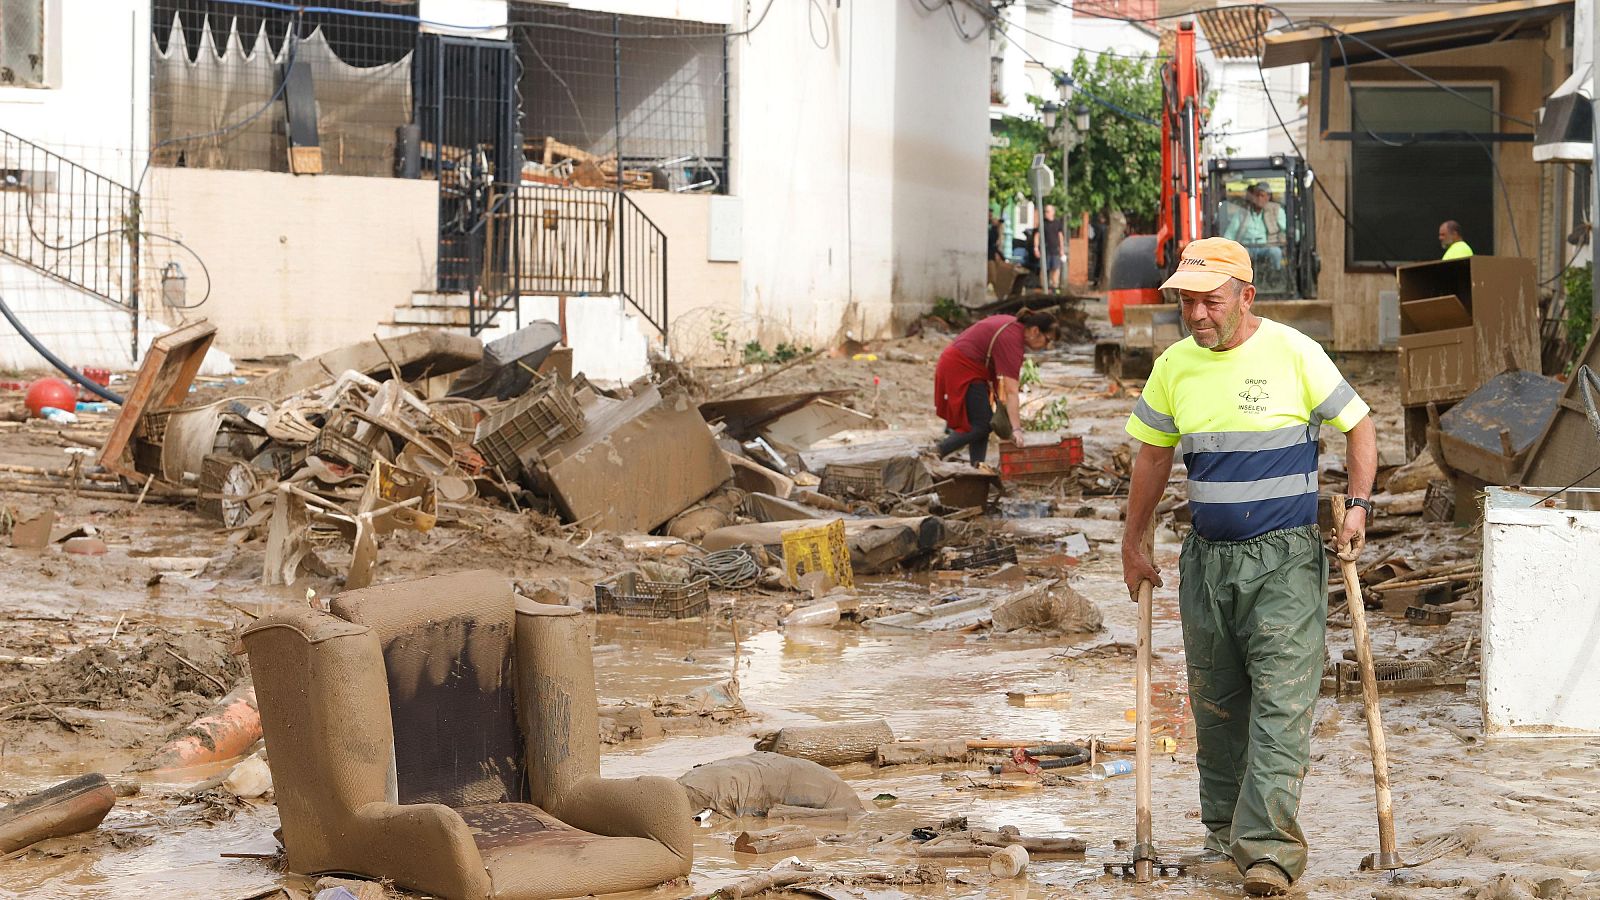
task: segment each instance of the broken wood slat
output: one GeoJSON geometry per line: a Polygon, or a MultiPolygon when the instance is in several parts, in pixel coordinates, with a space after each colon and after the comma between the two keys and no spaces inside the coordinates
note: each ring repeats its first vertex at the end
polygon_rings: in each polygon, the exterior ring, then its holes
{"type": "Polygon", "coordinates": [[[743,831],[737,837],[734,844],[734,850],[741,853],[764,854],[805,848],[816,846],[818,842],[814,834],[803,826],[793,825],[761,831],[743,831]]]}
{"type": "Polygon", "coordinates": [[[976,831],[968,832],[973,843],[981,845],[1001,847],[1015,845],[1020,846],[1031,854],[1083,854],[1086,850],[1086,842],[1077,838],[1063,838],[1033,837],[1022,835],[1012,828],[1006,828],[998,832],[976,831]]]}
{"type": "Polygon", "coordinates": [[[127,394],[110,433],[101,449],[98,463],[107,469],[130,478],[139,478],[126,449],[147,412],[180,406],[185,399],[214,339],[216,326],[202,319],[158,336],[152,343],[136,377],[133,388],[127,394]]]}

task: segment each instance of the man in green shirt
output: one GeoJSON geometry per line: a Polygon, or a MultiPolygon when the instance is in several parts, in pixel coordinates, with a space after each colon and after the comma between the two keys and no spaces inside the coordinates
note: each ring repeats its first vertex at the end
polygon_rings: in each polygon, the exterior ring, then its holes
{"type": "Polygon", "coordinates": [[[1241,215],[1237,215],[1225,226],[1222,237],[1235,241],[1245,246],[1253,265],[1274,271],[1282,267],[1284,256],[1283,244],[1286,227],[1286,215],[1283,207],[1272,199],[1270,188],[1264,181],[1248,187],[1245,193],[1247,203],[1241,215]]]}
{"type": "Polygon", "coordinates": [[[1462,234],[1459,224],[1453,220],[1447,220],[1439,226],[1439,239],[1441,246],[1445,248],[1442,259],[1449,260],[1469,257],[1473,256],[1473,250],[1462,238],[1462,234]]]}

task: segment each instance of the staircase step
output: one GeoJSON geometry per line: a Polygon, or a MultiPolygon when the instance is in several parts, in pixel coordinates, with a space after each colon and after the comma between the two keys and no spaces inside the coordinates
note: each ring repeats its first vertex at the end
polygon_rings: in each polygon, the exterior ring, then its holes
{"type": "Polygon", "coordinates": [[[393,321],[397,323],[424,326],[468,326],[471,322],[471,310],[464,307],[431,307],[397,306],[393,314],[393,321]]]}
{"type": "Polygon", "coordinates": [[[470,335],[470,328],[464,325],[460,326],[425,326],[387,321],[377,323],[377,333],[380,338],[385,339],[395,338],[421,331],[441,331],[465,335],[470,335]]]}
{"type": "Polygon", "coordinates": [[[470,294],[457,292],[414,291],[411,296],[410,303],[411,307],[455,307],[462,308],[469,307],[471,303],[470,294]]]}

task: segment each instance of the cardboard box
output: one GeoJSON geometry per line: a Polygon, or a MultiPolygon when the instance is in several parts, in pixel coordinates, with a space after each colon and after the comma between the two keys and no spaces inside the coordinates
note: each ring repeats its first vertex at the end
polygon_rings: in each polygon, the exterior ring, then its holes
{"type": "Polygon", "coordinates": [[[1401,317],[1399,368],[1402,405],[1418,406],[1431,402],[1450,402],[1461,399],[1507,368],[1508,360],[1523,369],[1536,372],[1540,370],[1538,298],[1533,260],[1516,257],[1473,256],[1467,258],[1402,266],[1396,271],[1401,317]]]}

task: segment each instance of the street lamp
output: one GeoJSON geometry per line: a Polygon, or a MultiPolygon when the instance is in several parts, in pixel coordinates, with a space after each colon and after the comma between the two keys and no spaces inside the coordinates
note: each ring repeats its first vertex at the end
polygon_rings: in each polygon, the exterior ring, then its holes
{"type": "Polygon", "coordinates": [[[1041,108],[1045,128],[1047,132],[1054,132],[1057,123],[1058,114],[1061,108],[1054,101],[1046,101],[1041,108]]]}
{"type": "Polygon", "coordinates": [[[1074,124],[1077,131],[1081,134],[1087,132],[1090,127],[1090,112],[1087,106],[1080,104],[1074,108],[1074,124]]]}

